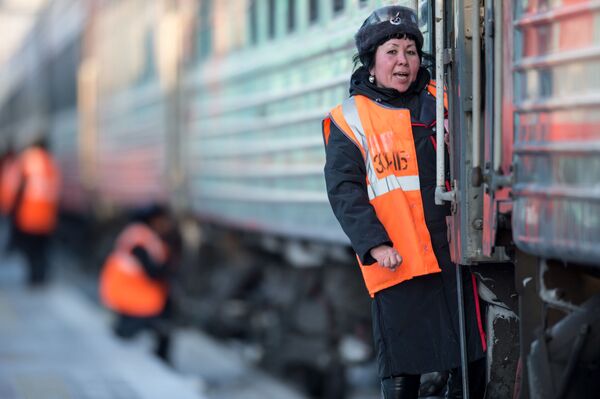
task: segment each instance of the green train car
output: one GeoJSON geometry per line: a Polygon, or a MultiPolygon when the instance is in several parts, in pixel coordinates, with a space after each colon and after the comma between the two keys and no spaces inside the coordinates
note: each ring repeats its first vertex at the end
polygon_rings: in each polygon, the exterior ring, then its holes
{"type": "Polygon", "coordinates": [[[354,33],[372,9],[387,4],[401,4],[416,8],[427,52],[432,55],[431,71],[449,98],[451,188],[439,187],[438,200],[452,202],[449,239],[453,260],[479,275],[481,296],[487,302],[488,398],[593,398],[599,392],[600,328],[600,186],[600,4],[593,0],[481,0],[395,1],[367,0],[141,0],[51,0],[20,49],[0,70],[0,141],[4,149],[20,149],[42,132],[47,135],[63,172],[63,212],[92,218],[95,224],[115,221],[128,210],[153,201],[168,203],[180,218],[191,261],[183,269],[179,293],[182,316],[221,337],[241,339],[254,345],[255,360],[268,369],[299,381],[315,397],[344,398],[352,387],[352,376],[372,363],[368,297],[347,240],[329,208],[323,175],[324,154],[320,120],[347,96],[354,55],[354,33]]]}

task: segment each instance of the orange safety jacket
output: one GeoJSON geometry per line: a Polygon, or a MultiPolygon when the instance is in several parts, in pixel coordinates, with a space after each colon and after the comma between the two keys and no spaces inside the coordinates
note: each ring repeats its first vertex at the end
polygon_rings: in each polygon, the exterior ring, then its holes
{"type": "Polygon", "coordinates": [[[26,150],[22,153],[19,159],[21,175],[25,181],[25,185],[21,200],[16,211],[16,225],[21,231],[32,234],[47,234],[52,232],[56,225],[57,219],[60,179],[59,171],[48,152],[43,149],[34,147],[26,150]]]}
{"type": "Polygon", "coordinates": [[[121,314],[139,317],[149,317],[159,315],[164,308],[167,298],[167,285],[163,282],[154,280],[147,276],[142,266],[136,257],[131,252],[137,246],[141,246],[155,262],[161,265],[165,263],[168,253],[166,245],[155,232],[143,223],[135,223],[126,228],[117,239],[115,248],[106,261],[103,267],[100,279],[100,294],[102,302],[110,309],[121,314]]]}
{"type": "Polygon", "coordinates": [[[17,192],[19,187],[20,173],[19,163],[17,157],[9,156],[2,162],[2,166],[0,180],[0,211],[3,215],[7,215],[12,210],[17,192]]]}
{"type": "MultiPolygon", "coordinates": [[[[356,95],[349,98],[331,111],[329,117],[346,136],[357,145],[363,156],[367,173],[366,178],[367,194],[377,216],[403,260],[395,272],[376,263],[364,267],[358,258],[366,285],[371,297],[377,292],[417,276],[441,272],[433,250],[429,231],[426,225],[421,195],[419,174],[415,147],[412,132],[410,110],[389,108],[361,95],[356,95]]],[[[430,83],[427,90],[435,97],[435,83],[430,83]]],[[[325,141],[328,141],[327,122],[324,126],[325,141]]]]}

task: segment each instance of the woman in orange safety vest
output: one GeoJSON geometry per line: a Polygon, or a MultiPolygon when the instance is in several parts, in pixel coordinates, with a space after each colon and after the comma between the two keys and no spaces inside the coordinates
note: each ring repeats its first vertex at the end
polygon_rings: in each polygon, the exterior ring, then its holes
{"type": "Polygon", "coordinates": [[[172,271],[170,260],[172,259],[166,239],[172,231],[170,219],[166,209],[161,206],[153,205],[138,212],[138,221],[131,223],[117,238],[114,249],[109,255],[103,266],[100,278],[100,295],[102,302],[118,315],[114,333],[124,338],[130,338],[143,329],[151,329],[157,334],[156,354],[167,360],[170,341],[166,320],[169,315],[167,279],[172,271]]]}
{"type": "MultiPolygon", "coordinates": [[[[449,214],[449,205],[435,205],[434,196],[436,183],[435,168],[435,87],[426,68],[421,67],[423,37],[418,27],[416,15],[411,9],[400,6],[387,6],[374,11],[365,21],[356,34],[357,60],[362,64],[353,74],[350,83],[350,97],[331,111],[322,124],[326,151],[325,176],[330,203],[335,214],[355,250],[367,289],[372,297],[373,330],[383,394],[386,399],[417,398],[421,373],[450,370],[447,398],[462,397],[460,370],[461,364],[455,267],[450,258],[445,217],[449,214]]],[[[468,356],[470,361],[472,398],[482,398],[485,342],[478,313],[478,302],[471,275],[464,282],[468,295],[465,299],[467,316],[468,356]]]]}

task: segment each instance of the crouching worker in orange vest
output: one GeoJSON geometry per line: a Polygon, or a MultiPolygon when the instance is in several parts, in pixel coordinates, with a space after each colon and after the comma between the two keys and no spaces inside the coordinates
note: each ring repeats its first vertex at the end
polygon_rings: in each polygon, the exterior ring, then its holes
{"type": "Polygon", "coordinates": [[[168,280],[172,273],[174,256],[168,245],[169,238],[173,236],[173,224],[166,208],[158,205],[153,205],[138,212],[136,220],[124,229],[117,239],[113,250],[104,263],[100,278],[100,294],[102,302],[118,316],[113,330],[117,336],[127,339],[133,337],[143,330],[151,330],[156,334],[157,342],[155,354],[164,360],[168,361],[170,343],[169,320],[171,315],[168,280]]]}
{"type": "Polygon", "coordinates": [[[52,157],[46,149],[46,141],[41,137],[18,156],[17,166],[18,170],[10,173],[17,173],[18,188],[14,196],[9,214],[13,224],[13,239],[14,245],[26,258],[29,270],[28,283],[32,286],[42,285],[46,280],[48,265],[47,249],[49,238],[54,231],[57,224],[60,180],[60,172],[52,157]]]}

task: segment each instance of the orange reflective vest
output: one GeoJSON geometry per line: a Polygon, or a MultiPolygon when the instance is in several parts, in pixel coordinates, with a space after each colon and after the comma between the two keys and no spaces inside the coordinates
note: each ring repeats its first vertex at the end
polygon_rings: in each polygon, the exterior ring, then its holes
{"type": "Polygon", "coordinates": [[[0,212],[6,216],[12,209],[18,188],[19,188],[20,175],[20,171],[18,159],[12,156],[7,158],[2,162],[2,166],[0,178],[0,212]]]}
{"type": "Polygon", "coordinates": [[[40,148],[35,147],[24,150],[19,159],[22,176],[25,180],[24,192],[16,213],[16,225],[21,231],[32,234],[47,234],[53,231],[56,225],[57,219],[60,179],[58,169],[51,157],[46,151],[40,148]]]}
{"type": "MultiPolygon", "coordinates": [[[[412,131],[410,111],[406,109],[395,109],[384,106],[361,95],[350,97],[330,112],[330,118],[361,151],[366,167],[366,176],[367,194],[377,216],[403,260],[399,268],[393,271],[376,264],[365,266],[359,262],[365,283],[371,296],[379,291],[415,277],[441,271],[433,250],[429,231],[426,225],[421,195],[419,174],[416,153],[412,131]]],[[[430,83],[428,90],[435,97],[434,85],[430,83]]],[[[329,141],[325,130],[325,141],[329,141]]]]}
{"type": "Polygon", "coordinates": [[[133,247],[140,246],[146,250],[151,258],[159,264],[164,264],[167,258],[167,247],[157,234],[144,224],[140,223],[135,223],[126,228],[117,239],[115,248],[104,264],[100,278],[100,294],[102,302],[110,309],[122,314],[139,317],[157,316],[164,308],[167,298],[167,288],[165,283],[151,279],[146,274],[142,266],[132,253],[133,247]]]}

